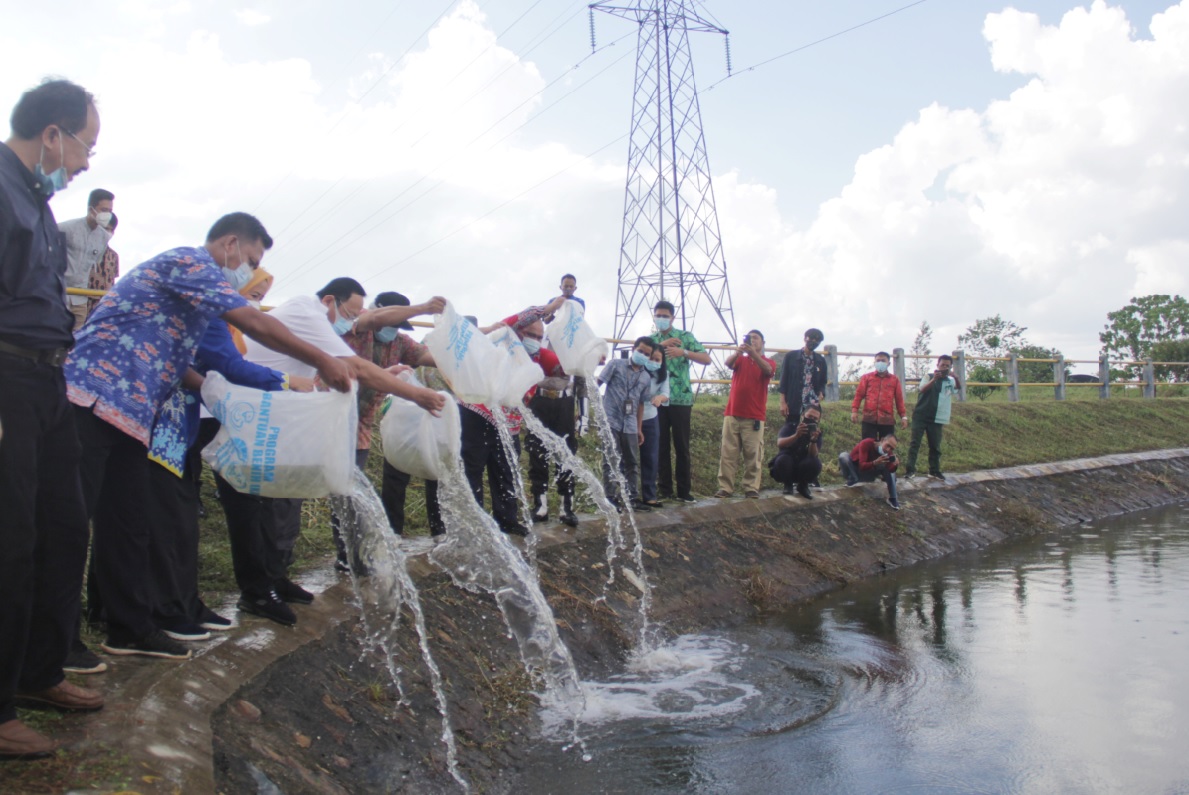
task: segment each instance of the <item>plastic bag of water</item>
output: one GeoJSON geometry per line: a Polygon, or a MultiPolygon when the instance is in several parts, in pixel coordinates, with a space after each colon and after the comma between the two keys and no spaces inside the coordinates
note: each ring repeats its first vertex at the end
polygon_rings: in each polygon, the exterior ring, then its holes
{"type": "MultiPolygon", "coordinates": [[[[436,481],[442,478],[448,461],[460,457],[461,433],[459,410],[454,398],[446,393],[440,393],[447,397],[440,417],[435,417],[412,402],[395,397],[389,397],[384,406],[380,429],[385,459],[397,470],[419,478],[436,481]]],[[[405,372],[397,376],[417,386],[423,386],[412,372],[405,372]]]]}
{"type": "Polygon", "coordinates": [[[578,301],[567,300],[558,311],[553,322],[548,325],[545,334],[545,340],[558,357],[564,370],[568,373],[578,375],[593,375],[594,371],[609,353],[609,347],[605,340],[596,335],[584,318],[584,309],[578,301]]]}
{"type": "Polygon", "coordinates": [[[435,328],[424,338],[424,343],[430,350],[439,369],[457,398],[465,402],[514,407],[521,405],[524,393],[543,378],[541,370],[529,357],[522,344],[511,329],[501,328],[485,336],[447,301],[444,311],[435,317],[435,328]]]}
{"type": "Polygon", "coordinates": [[[218,434],[202,452],[203,459],[239,492],[273,498],[316,498],[351,492],[358,416],[356,386],[349,393],[331,392],[302,393],[283,391],[269,392],[231,384],[220,373],[212,372],[207,375],[201,391],[203,402],[222,425],[218,434]]]}
{"type": "Polygon", "coordinates": [[[422,341],[429,348],[441,373],[459,399],[467,402],[482,403],[489,395],[488,371],[494,369],[499,356],[488,339],[481,334],[477,328],[455,310],[448,301],[443,312],[435,317],[435,327],[422,341]]]}
{"type": "Polygon", "coordinates": [[[543,379],[544,375],[539,365],[532,361],[526,349],[513,329],[506,327],[501,327],[488,335],[495,348],[503,355],[491,380],[491,392],[490,403],[513,408],[522,408],[525,393],[543,379]]]}

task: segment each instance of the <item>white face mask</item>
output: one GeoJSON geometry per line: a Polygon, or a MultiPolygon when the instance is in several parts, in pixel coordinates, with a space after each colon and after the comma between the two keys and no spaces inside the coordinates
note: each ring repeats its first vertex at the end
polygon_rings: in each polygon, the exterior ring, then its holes
{"type": "Polygon", "coordinates": [[[105,229],[109,226],[113,213],[105,211],[106,212],[98,212],[95,219],[98,226],[105,229]]]}
{"type": "Polygon", "coordinates": [[[262,309],[261,308],[261,302],[254,300],[248,300],[249,305],[258,310],[262,309]]]}

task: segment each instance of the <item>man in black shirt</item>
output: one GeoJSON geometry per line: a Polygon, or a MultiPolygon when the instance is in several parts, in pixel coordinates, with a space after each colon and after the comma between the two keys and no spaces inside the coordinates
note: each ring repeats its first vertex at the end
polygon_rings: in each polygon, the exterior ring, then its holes
{"type": "Polygon", "coordinates": [[[797,425],[792,418],[779,431],[777,443],[778,453],[768,465],[772,477],[783,485],[783,493],[790,496],[796,493],[807,499],[813,499],[809,486],[817,481],[822,468],[820,457],[821,432],[820,427],[821,410],[816,403],[809,406],[797,425]]]}
{"type": "Polygon", "coordinates": [[[781,368],[779,388],[781,399],[781,414],[785,417],[800,417],[805,407],[814,402],[820,402],[824,397],[824,389],[826,381],[826,365],[824,357],[814,351],[824,339],[823,333],[814,327],[805,332],[803,349],[790,351],[785,355],[781,368]]]}
{"type": "Polygon", "coordinates": [[[0,148],[0,421],[5,429],[0,454],[0,757],[35,757],[52,753],[59,745],[16,719],[15,701],[70,710],[94,710],[104,706],[101,694],[66,682],[63,667],[78,618],[77,606],[87,551],[88,526],[79,477],[80,445],[61,367],[72,341],[73,317],[65,302],[64,282],[67,263],[64,240],[48,204],[49,197],[87,167],[99,133],[99,119],[91,94],[66,80],[47,81],[23,95],[11,115],[12,135],[0,148]]]}

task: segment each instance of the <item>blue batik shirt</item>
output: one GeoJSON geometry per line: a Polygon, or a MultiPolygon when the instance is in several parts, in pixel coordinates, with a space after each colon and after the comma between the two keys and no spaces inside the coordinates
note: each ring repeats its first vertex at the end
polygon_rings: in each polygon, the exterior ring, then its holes
{"type": "Polygon", "coordinates": [[[76,344],[64,366],[69,400],[76,405],[93,408],[95,415],[147,446],[156,435],[155,450],[161,463],[180,473],[186,453],[185,408],[175,397],[183,375],[194,359],[195,351],[211,320],[229,311],[248,306],[247,300],[231,287],[218,264],[204,248],[177,248],[158,255],[127,273],[100,302],[76,338],[76,344]]]}
{"type": "Polygon", "coordinates": [[[653,377],[643,368],[633,369],[628,359],[615,358],[608,362],[598,376],[598,382],[607,385],[603,401],[607,418],[613,431],[635,435],[639,430],[637,419],[637,408],[650,399],[653,377]]]}

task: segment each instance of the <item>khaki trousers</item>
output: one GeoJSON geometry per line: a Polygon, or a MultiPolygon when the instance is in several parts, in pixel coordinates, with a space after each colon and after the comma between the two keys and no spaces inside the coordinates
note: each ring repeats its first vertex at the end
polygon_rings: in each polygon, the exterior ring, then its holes
{"type": "Polygon", "coordinates": [[[734,483],[741,455],[743,460],[744,470],[741,487],[744,491],[760,491],[762,472],[764,422],[760,422],[757,430],[755,420],[725,416],[723,425],[718,480],[718,488],[729,492],[734,492],[734,483]]]}
{"type": "Polygon", "coordinates": [[[87,302],[80,304],[70,304],[69,308],[74,317],[73,331],[78,331],[81,327],[87,318],[89,306],[87,302]]]}

